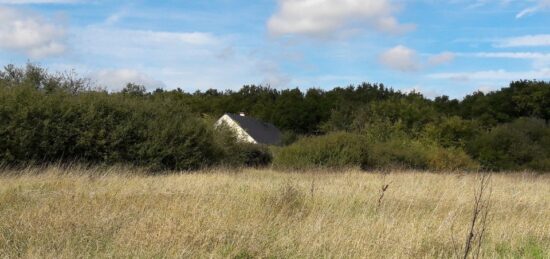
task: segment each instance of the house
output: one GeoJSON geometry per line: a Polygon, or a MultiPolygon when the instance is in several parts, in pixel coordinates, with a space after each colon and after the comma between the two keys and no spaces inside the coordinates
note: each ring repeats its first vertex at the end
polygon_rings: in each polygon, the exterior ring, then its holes
{"type": "Polygon", "coordinates": [[[237,114],[226,113],[215,123],[215,127],[218,127],[222,125],[226,125],[235,132],[237,136],[241,141],[255,144],[276,145],[281,144],[282,136],[280,130],[273,125],[269,123],[262,122],[256,119],[247,116],[243,113],[237,114]]]}

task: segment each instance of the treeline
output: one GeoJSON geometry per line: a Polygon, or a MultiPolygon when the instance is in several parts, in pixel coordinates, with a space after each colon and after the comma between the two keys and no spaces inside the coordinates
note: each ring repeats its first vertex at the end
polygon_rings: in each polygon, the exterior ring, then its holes
{"type": "Polygon", "coordinates": [[[0,74],[0,162],[7,165],[36,164],[63,161],[98,164],[128,163],[162,170],[167,169],[190,170],[208,166],[254,166],[271,164],[278,168],[300,169],[321,167],[336,168],[359,166],[366,169],[399,167],[438,170],[466,169],[550,171],[550,83],[542,81],[517,81],[498,91],[488,93],[476,92],[459,101],[443,96],[430,100],[417,93],[403,93],[379,84],[364,83],[358,86],[338,87],[331,90],[311,89],[303,92],[298,89],[279,90],[263,86],[244,86],[238,91],[225,91],[211,90],[188,93],[179,89],[168,91],[158,89],[148,93],[143,86],[130,84],[120,92],[113,93],[93,88],[90,82],[71,73],[54,74],[30,64],[23,68],[7,65],[0,74]],[[254,146],[237,143],[230,132],[212,128],[213,121],[226,112],[242,112],[274,124],[284,132],[284,146],[271,148],[254,146]]]}

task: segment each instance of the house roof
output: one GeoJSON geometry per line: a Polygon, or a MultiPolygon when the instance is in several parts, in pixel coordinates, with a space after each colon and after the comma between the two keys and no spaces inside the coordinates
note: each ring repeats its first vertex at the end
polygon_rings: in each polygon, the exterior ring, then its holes
{"type": "Polygon", "coordinates": [[[277,128],[272,124],[263,122],[253,118],[245,116],[241,116],[236,114],[226,113],[230,118],[236,122],[253,138],[260,144],[275,145],[280,144],[282,139],[282,135],[278,128],[277,128]]]}

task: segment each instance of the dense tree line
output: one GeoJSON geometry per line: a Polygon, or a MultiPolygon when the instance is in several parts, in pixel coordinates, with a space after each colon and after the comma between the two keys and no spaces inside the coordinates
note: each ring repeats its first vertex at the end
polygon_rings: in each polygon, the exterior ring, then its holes
{"type": "Polygon", "coordinates": [[[550,170],[550,83],[543,81],[517,81],[504,88],[490,93],[476,92],[458,100],[443,96],[431,100],[416,92],[404,93],[380,84],[363,83],[357,86],[337,87],[330,90],[314,89],[276,89],[266,86],[247,85],[236,91],[221,91],[213,89],[188,93],[179,89],[146,91],[144,86],[129,84],[120,92],[110,92],[94,88],[90,82],[72,73],[52,74],[39,67],[30,64],[23,68],[8,65],[0,73],[0,162],[7,164],[40,163],[65,160],[94,163],[129,163],[164,169],[192,169],[213,165],[255,165],[269,163],[270,155],[264,147],[255,147],[236,143],[230,133],[212,129],[212,122],[226,112],[245,112],[251,116],[274,124],[284,132],[285,147],[272,148],[276,166],[296,168],[305,166],[282,158],[311,157],[311,166],[327,166],[336,161],[334,166],[359,165],[365,168],[399,166],[426,169],[453,169],[481,167],[492,170],[507,170],[530,169],[544,171],[550,170]],[[330,154],[312,153],[314,149],[332,150],[330,154]],[[342,152],[342,160],[333,157],[342,152]],[[354,154],[341,150],[353,150],[354,154]]]}

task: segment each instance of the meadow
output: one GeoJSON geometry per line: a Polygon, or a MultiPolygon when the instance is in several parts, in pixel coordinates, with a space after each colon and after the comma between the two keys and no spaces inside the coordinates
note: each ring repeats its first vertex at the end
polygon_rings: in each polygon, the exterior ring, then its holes
{"type": "MultiPolygon", "coordinates": [[[[139,169],[118,167],[100,168],[54,167],[13,170],[3,169],[0,175],[0,258],[36,257],[47,258],[131,257],[242,258],[318,258],[382,258],[463,257],[466,242],[471,225],[476,189],[480,184],[480,176],[472,173],[437,173],[408,171],[376,172],[365,173],[354,169],[338,172],[321,171],[297,172],[279,172],[266,169],[223,170],[219,169],[189,173],[174,173],[152,176],[139,169]]],[[[491,175],[483,200],[488,205],[479,251],[474,244],[469,256],[546,258],[550,257],[550,175],[526,173],[500,173],[491,175]]]]}

